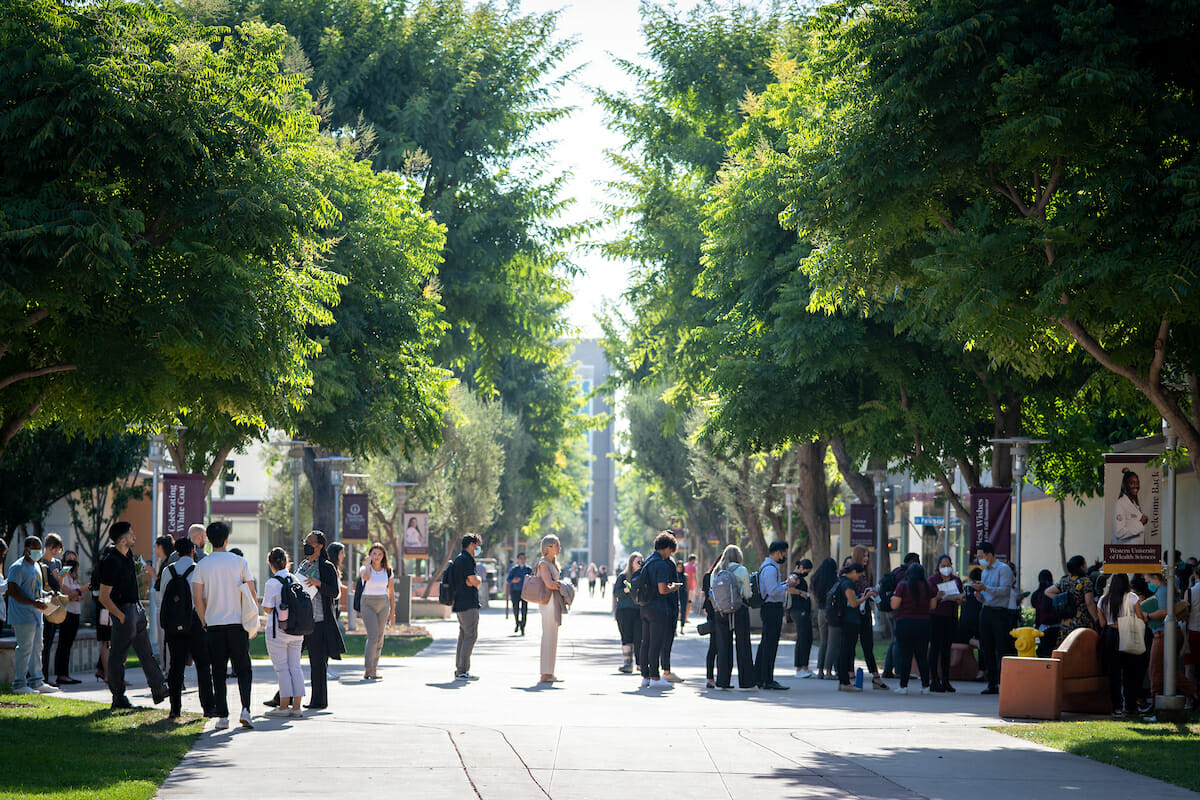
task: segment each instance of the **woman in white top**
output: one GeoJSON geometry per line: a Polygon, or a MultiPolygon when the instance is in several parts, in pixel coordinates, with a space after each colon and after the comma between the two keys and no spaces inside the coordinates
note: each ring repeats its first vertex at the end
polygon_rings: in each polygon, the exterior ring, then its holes
{"type": "Polygon", "coordinates": [[[544,683],[560,681],[554,674],[559,629],[565,609],[566,603],[561,591],[560,574],[556,559],[561,549],[560,541],[556,536],[550,535],[543,538],[541,544],[542,558],[535,567],[535,573],[539,576],[550,591],[550,602],[540,605],[539,612],[542,622],[542,635],[540,655],[541,674],[540,681],[544,683]]]}
{"type": "Polygon", "coordinates": [[[1113,717],[1120,718],[1137,713],[1137,697],[1145,676],[1140,655],[1122,652],[1120,648],[1119,619],[1131,615],[1144,620],[1144,615],[1135,592],[1130,590],[1129,575],[1118,573],[1111,576],[1105,593],[1098,604],[1099,619],[1101,627],[1101,656],[1108,675],[1113,717]]]}
{"type": "Polygon", "coordinates": [[[276,547],[268,553],[268,562],[272,571],[272,577],[265,582],[262,608],[267,612],[266,639],[267,651],[276,672],[279,689],[279,706],[266,712],[267,716],[300,718],[302,714],[301,704],[304,696],[304,681],[301,665],[301,653],[304,636],[288,634],[283,630],[282,621],[286,619],[287,609],[281,609],[282,591],[285,581],[298,579],[288,571],[288,555],[282,548],[276,547]]]}
{"type": "Polygon", "coordinates": [[[1139,476],[1133,471],[1127,469],[1123,472],[1120,492],[1114,508],[1113,524],[1111,536],[1113,544],[1143,544],[1143,534],[1149,517],[1141,510],[1138,495],[1140,484],[1139,476]]]}
{"type": "Polygon", "coordinates": [[[366,627],[367,637],[364,654],[364,680],[379,680],[378,664],[382,651],[386,627],[394,623],[395,610],[394,583],[392,571],[389,565],[386,552],[382,545],[375,543],[368,550],[368,562],[360,568],[359,576],[363,582],[360,614],[366,627]]]}
{"type": "Polygon", "coordinates": [[[59,639],[55,655],[55,684],[59,686],[82,683],[69,675],[70,655],[80,624],[82,588],[79,582],[79,561],[77,553],[71,549],[63,553],[63,568],[60,573],[61,590],[69,597],[66,606],[67,615],[59,630],[59,639]]]}

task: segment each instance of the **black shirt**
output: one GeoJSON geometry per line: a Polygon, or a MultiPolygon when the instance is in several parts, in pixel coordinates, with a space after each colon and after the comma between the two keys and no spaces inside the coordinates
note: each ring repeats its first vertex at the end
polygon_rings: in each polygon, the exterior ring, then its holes
{"type": "Polygon", "coordinates": [[[476,563],[474,557],[464,549],[454,560],[452,566],[452,579],[455,587],[452,611],[457,612],[481,608],[478,588],[467,584],[467,577],[476,575],[476,563]]]}
{"type": "MultiPolygon", "coordinates": [[[[790,613],[794,616],[801,614],[811,614],[811,597],[802,597],[798,595],[787,595],[790,599],[790,613]]],[[[796,585],[792,587],[808,594],[809,590],[807,580],[798,573],[794,572],[792,573],[796,578],[796,585]]]]}
{"type": "Polygon", "coordinates": [[[98,572],[99,584],[112,586],[111,598],[117,607],[138,603],[139,599],[137,576],[137,570],[132,554],[123,555],[113,547],[101,562],[98,572]]]}

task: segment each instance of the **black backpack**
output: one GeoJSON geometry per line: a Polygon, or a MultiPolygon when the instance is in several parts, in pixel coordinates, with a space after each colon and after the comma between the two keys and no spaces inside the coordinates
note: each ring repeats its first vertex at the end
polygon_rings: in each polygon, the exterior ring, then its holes
{"type": "Polygon", "coordinates": [[[1060,585],[1060,591],[1052,597],[1052,601],[1053,609],[1057,618],[1061,621],[1072,619],[1076,614],[1076,605],[1074,596],[1070,589],[1069,585],[1065,587],[1060,585]]]}
{"type": "Polygon", "coordinates": [[[647,568],[651,562],[647,560],[640,569],[633,574],[630,583],[630,593],[639,606],[650,606],[658,595],[658,586],[651,581],[647,568]]]}
{"type": "Polygon", "coordinates": [[[454,564],[452,560],[446,567],[442,573],[439,588],[439,603],[446,606],[453,606],[455,598],[455,592],[456,588],[453,581],[453,570],[454,564]]]}
{"type": "Polygon", "coordinates": [[[173,565],[166,566],[170,576],[165,588],[159,618],[160,625],[167,635],[180,635],[190,632],[193,622],[194,613],[190,585],[188,578],[195,568],[195,564],[191,564],[183,574],[178,574],[173,565]]]}
{"type": "Polygon", "coordinates": [[[848,603],[845,593],[846,585],[839,579],[830,589],[826,598],[826,615],[828,624],[840,627],[844,624],[848,607],[848,603]]]}
{"type": "Polygon", "coordinates": [[[879,582],[879,608],[886,612],[891,612],[891,599],[895,591],[898,582],[897,573],[897,569],[882,576],[879,582]]]}
{"type": "MultiPolygon", "coordinates": [[[[287,610],[288,615],[287,619],[280,622],[285,633],[298,636],[311,634],[315,627],[313,603],[311,598],[300,583],[289,577],[276,576],[271,576],[282,584],[280,604],[278,610],[287,610]]],[[[279,621],[277,612],[273,617],[273,626],[279,621]]]]}
{"type": "MultiPolygon", "coordinates": [[[[757,571],[749,576],[751,593],[746,605],[752,608],[758,609],[764,605],[764,598],[760,589],[760,583],[759,572],[757,571]]],[[[760,572],[762,568],[760,565],[760,572]]]]}

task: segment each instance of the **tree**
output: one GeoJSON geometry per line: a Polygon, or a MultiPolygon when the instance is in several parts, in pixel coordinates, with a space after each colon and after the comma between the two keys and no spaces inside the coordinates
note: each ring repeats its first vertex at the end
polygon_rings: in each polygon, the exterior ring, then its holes
{"type": "Polygon", "coordinates": [[[7,156],[0,182],[0,267],[5,288],[0,313],[0,448],[31,419],[58,419],[92,431],[133,422],[166,423],[202,389],[208,402],[239,421],[287,408],[312,382],[306,359],[319,348],[307,335],[308,325],[326,323],[341,279],[318,262],[328,243],[322,232],[337,212],[307,176],[317,130],[298,79],[278,74],[285,34],[252,22],[229,30],[197,27],[147,5],[65,6],[31,0],[13,0],[0,21],[0,141],[7,156]]]}

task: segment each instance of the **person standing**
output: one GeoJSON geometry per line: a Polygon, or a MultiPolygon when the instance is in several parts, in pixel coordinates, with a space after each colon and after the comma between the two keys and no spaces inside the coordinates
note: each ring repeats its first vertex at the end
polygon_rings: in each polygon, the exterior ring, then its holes
{"type": "MultiPolygon", "coordinates": [[[[1146,577],[1154,600],[1143,603],[1142,607],[1147,625],[1153,636],[1149,652],[1149,673],[1152,698],[1161,695],[1163,691],[1165,672],[1165,620],[1168,614],[1168,593],[1165,577],[1160,573],[1148,573],[1146,577]]],[[[1181,668],[1181,661],[1177,658],[1176,689],[1177,693],[1187,698],[1187,707],[1190,711],[1200,699],[1197,689],[1181,668]]],[[[1186,618],[1187,610],[1187,598],[1176,600],[1174,612],[1177,618],[1186,618]]],[[[1176,636],[1176,648],[1180,648],[1183,642],[1176,636]]]]}
{"type": "Polygon", "coordinates": [[[686,565],[682,563],[677,563],[677,580],[680,584],[677,601],[679,608],[679,633],[684,635],[686,622],[689,613],[689,606],[693,592],[689,591],[688,578],[686,572],[686,565]]]}
{"type": "Polygon", "coordinates": [[[1052,598],[1045,595],[1046,590],[1054,585],[1053,575],[1049,569],[1042,569],[1038,575],[1038,587],[1031,596],[1031,605],[1035,615],[1035,627],[1044,635],[1038,640],[1037,651],[1037,658],[1050,658],[1058,642],[1059,620],[1054,610],[1052,598]]]}
{"type": "MultiPolygon", "coordinates": [[[[862,692],[851,680],[851,670],[860,627],[860,607],[869,601],[871,594],[869,590],[859,595],[857,588],[866,571],[862,564],[852,561],[841,569],[841,577],[837,586],[844,597],[845,611],[840,623],[843,629],[837,663],[838,690],[846,692],[862,692]]],[[[831,619],[829,623],[831,627],[836,623],[831,619]]]]}
{"type": "Polygon", "coordinates": [[[625,569],[617,575],[614,582],[613,611],[617,624],[621,641],[623,663],[619,671],[630,675],[633,671],[634,662],[638,661],[640,667],[641,619],[640,607],[630,593],[630,583],[632,576],[643,565],[643,556],[635,551],[630,556],[625,569]]]}
{"type": "Polygon", "coordinates": [[[789,613],[796,627],[796,641],[794,653],[795,675],[799,678],[810,678],[814,674],[808,669],[813,641],[812,614],[812,599],[807,581],[807,577],[813,566],[811,560],[805,558],[796,562],[787,590],[790,601],[789,613]]]}
{"type": "Polygon", "coordinates": [[[239,721],[244,728],[253,728],[250,710],[252,676],[248,634],[242,623],[242,586],[247,584],[251,595],[256,597],[252,573],[246,559],[226,550],[231,526],[219,520],[206,528],[206,537],[214,549],[196,568],[192,575],[192,599],[197,616],[203,629],[212,670],[214,693],[212,710],[217,718],[215,729],[222,730],[229,727],[229,713],[227,693],[227,679],[230,663],[237,678],[241,705],[239,721]]]}
{"type": "Polygon", "coordinates": [[[923,567],[918,561],[909,565],[904,580],[897,585],[890,602],[895,618],[896,654],[899,686],[894,692],[907,695],[912,663],[915,656],[921,683],[921,695],[930,692],[930,679],[928,658],[931,626],[930,612],[945,595],[941,591],[931,590],[923,567]]]}
{"type": "Polygon", "coordinates": [[[43,554],[42,540],[35,536],[27,536],[24,541],[23,557],[9,568],[7,579],[7,619],[15,634],[14,667],[12,690],[14,694],[50,693],[58,691],[57,687],[45,683],[40,661],[44,621],[43,612],[48,605],[42,601],[44,586],[40,561],[43,554]]]}
{"type": "Polygon", "coordinates": [[[327,541],[323,532],[314,530],[306,538],[303,550],[305,558],[296,569],[308,589],[316,593],[313,600],[314,627],[312,632],[304,637],[304,646],[308,652],[310,668],[311,696],[307,709],[322,710],[328,708],[328,663],[330,659],[338,660],[345,651],[344,643],[337,625],[336,604],[340,597],[341,584],[336,566],[328,558],[326,548],[327,541]]]}
{"type": "Polygon", "coordinates": [[[686,576],[686,590],[694,613],[699,613],[706,598],[699,591],[699,579],[697,557],[695,554],[690,554],[684,567],[684,572],[686,576]]]}
{"type": "Polygon", "coordinates": [[[817,633],[821,643],[818,652],[818,668],[817,677],[822,680],[834,678],[836,671],[836,664],[840,647],[840,638],[836,644],[833,640],[835,635],[840,637],[842,627],[829,624],[827,603],[830,591],[838,584],[838,574],[836,561],[831,557],[827,557],[817,568],[812,577],[812,588],[817,604],[817,633]]]}
{"type": "Polygon", "coordinates": [[[451,565],[451,577],[454,587],[454,602],[452,608],[457,617],[459,623],[454,680],[476,681],[477,677],[470,673],[471,656],[478,637],[480,610],[479,588],[482,582],[477,574],[475,557],[482,544],[481,537],[474,533],[464,535],[461,543],[462,549],[451,565]]]}
{"type": "Polygon", "coordinates": [[[759,588],[764,600],[760,613],[762,622],[762,631],[755,661],[755,668],[759,687],[770,690],[785,690],[790,688],[774,680],[774,669],[784,616],[784,601],[787,596],[787,583],[780,568],[786,559],[788,546],[785,541],[773,541],[768,547],[768,558],[759,569],[759,588]]]}
{"type": "Polygon", "coordinates": [[[685,576],[682,570],[682,564],[677,562],[672,558],[668,558],[675,578],[673,585],[677,587],[676,591],[665,596],[671,618],[671,624],[667,629],[660,653],[660,669],[662,679],[673,684],[683,682],[682,678],[671,670],[671,659],[674,641],[676,636],[675,627],[677,622],[682,628],[683,618],[681,604],[686,601],[685,582],[685,576]]]}
{"type": "Polygon", "coordinates": [[[1094,584],[1087,574],[1087,561],[1082,555],[1076,555],[1067,561],[1067,574],[1062,577],[1057,585],[1049,587],[1043,593],[1045,597],[1052,598],[1062,593],[1070,594],[1073,611],[1070,617],[1060,620],[1059,635],[1057,644],[1061,644],[1069,633],[1077,628],[1097,629],[1098,609],[1096,604],[1094,584]]]}
{"type": "Polygon", "coordinates": [[[931,679],[930,684],[931,691],[935,693],[954,693],[955,689],[949,682],[950,665],[959,609],[965,598],[961,579],[954,573],[953,562],[949,555],[943,554],[938,558],[938,572],[927,580],[931,595],[936,595],[939,599],[930,614],[930,632],[929,663],[931,679]],[[943,592],[939,587],[949,583],[953,584],[955,592],[943,592]]]}
{"type": "Polygon", "coordinates": [[[672,688],[673,684],[662,677],[660,669],[668,636],[673,632],[675,620],[669,598],[679,587],[675,580],[676,571],[671,557],[677,549],[676,538],[668,531],[662,531],[656,538],[654,544],[655,552],[645,559],[642,567],[643,579],[648,582],[653,598],[649,604],[641,607],[642,629],[643,634],[641,656],[642,687],[672,688]]]}
{"type": "Polygon", "coordinates": [[[77,553],[69,550],[64,553],[62,570],[60,576],[61,590],[68,598],[66,606],[66,618],[59,627],[59,639],[54,659],[55,669],[55,686],[78,684],[82,682],[70,676],[70,661],[71,651],[79,629],[81,609],[82,587],[79,582],[79,561],[77,553]]]}
{"type": "Polygon", "coordinates": [[[275,670],[279,689],[279,699],[277,707],[266,712],[266,716],[300,718],[303,713],[301,706],[304,694],[304,680],[301,665],[301,659],[304,636],[287,633],[283,626],[289,612],[283,608],[283,589],[299,579],[288,571],[288,556],[282,548],[276,547],[268,553],[268,563],[274,573],[264,587],[263,608],[270,618],[266,628],[266,647],[275,670]]]}
{"type": "Polygon", "coordinates": [[[379,680],[378,664],[382,651],[386,627],[394,623],[395,607],[394,582],[392,571],[389,565],[386,552],[381,544],[375,543],[368,550],[368,562],[359,570],[359,576],[363,583],[361,602],[361,614],[367,633],[364,655],[364,680],[379,680]]]}
{"type": "Polygon", "coordinates": [[[148,624],[145,612],[139,601],[138,572],[131,550],[137,539],[130,522],[118,521],[109,528],[108,536],[112,546],[99,568],[100,602],[109,613],[112,629],[107,672],[108,683],[112,696],[111,709],[121,709],[133,707],[125,695],[125,660],[131,645],[137,654],[155,704],[163,702],[169,695],[168,686],[153,652],[148,633],[148,624]]]}
{"type": "MultiPolygon", "coordinates": [[[[878,690],[885,690],[889,688],[880,675],[874,651],[874,632],[872,614],[872,600],[877,602],[879,598],[878,592],[873,587],[873,583],[870,577],[871,563],[871,555],[867,548],[861,545],[853,547],[851,560],[861,565],[862,569],[857,580],[856,589],[857,593],[865,598],[858,610],[859,628],[854,632],[861,646],[865,663],[872,678],[872,686],[878,690]]],[[[843,633],[851,633],[850,629],[843,626],[843,633]]]]}
{"type": "MultiPolygon", "coordinates": [[[[62,592],[60,574],[62,563],[59,557],[65,549],[61,537],[56,533],[50,532],[44,537],[43,555],[39,563],[42,569],[43,581],[46,591],[52,594],[57,594],[62,592]]],[[[50,679],[50,657],[55,636],[60,626],[47,620],[43,620],[42,673],[45,682],[56,686],[50,679]]]]}
{"type": "Polygon", "coordinates": [[[1098,604],[1099,618],[1101,626],[1101,661],[1107,673],[1113,718],[1121,718],[1137,714],[1137,697],[1142,676],[1139,663],[1141,655],[1122,652],[1120,648],[1119,619],[1131,615],[1144,620],[1144,616],[1136,594],[1130,588],[1129,575],[1122,573],[1115,573],[1107,585],[1106,592],[1098,604]]]}
{"type": "Polygon", "coordinates": [[[742,563],[743,554],[739,546],[731,544],[726,547],[709,585],[717,581],[720,572],[728,571],[734,580],[737,594],[741,598],[741,602],[733,613],[722,613],[718,609],[714,615],[715,626],[713,635],[717,636],[716,667],[716,687],[727,689],[731,688],[733,665],[736,657],[739,689],[750,691],[756,687],[753,655],[750,642],[749,612],[747,603],[750,597],[749,573],[742,563]]]}
{"type": "Polygon", "coordinates": [[[191,575],[195,572],[195,563],[192,557],[195,545],[189,538],[181,538],[173,544],[172,555],[177,556],[174,561],[166,565],[164,572],[166,578],[161,584],[159,621],[164,621],[162,609],[166,604],[173,578],[181,577],[188,588],[188,593],[185,599],[191,616],[191,624],[182,631],[164,630],[164,639],[169,655],[167,680],[170,696],[170,718],[178,718],[181,714],[181,703],[186,663],[190,654],[196,670],[198,698],[205,716],[214,716],[214,694],[212,676],[205,633],[195,609],[190,586],[191,575]]]}
{"type": "Polygon", "coordinates": [[[507,575],[506,579],[510,601],[512,605],[515,624],[514,633],[525,634],[528,610],[528,602],[522,599],[522,589],[526,575],[532,574],[532,569],[527,566],[526,553],[522,552],[517,554],[517,563],[512,566],[507,575]]]}
{"type": "Polygon", "coordinates": [[[555,674],[558,633],[566,607],[565,599],[561,592],[560,574],[556,560],[561,550],[561,544],[556,536],[550,535],[543,538],[541,544],[541,557],[534,571],[549,590],[549,602],[540,605],[539,612],[542,622],[542,634],[540,652],[540,683],[551,683],[560,681],[555,674]]]}
{"type": "Polygon", "coordinates": [[[1009,635],[1009,596],[1013,589],[1013,573],[1010,567],[996,558],[993,545],[989,542],[982,542],[977,546],[976,559],[982,569],[980,580],[971,586],[979,593],[982,607],[980,614],[980,650],[988,685],[982,694],[998,694],[1002,659],[1009,635]]]}

